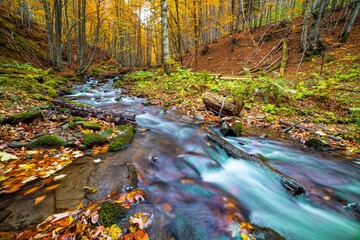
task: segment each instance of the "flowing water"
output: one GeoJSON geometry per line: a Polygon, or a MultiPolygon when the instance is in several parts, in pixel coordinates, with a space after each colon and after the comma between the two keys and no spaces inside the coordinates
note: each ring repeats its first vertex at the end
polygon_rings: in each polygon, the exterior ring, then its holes
{"type": "MultiPolygon", "coordinates": [[[[146,107],[141,104],[146,100],[122,96],[121,90],[112,88],[113,78],[102,83],[91,78],[86,84],[72,87],[75,93],[71,96],[77,101],[106,109],[121,110],[136,114],[136,119],[139,129],[134,142],[129,148],[138,148],[136,152],[126,155],[127,161],[136,165],[143,174],[140,178],[139,187],[145,189],[149,194],[149,199],[138,207],[154,213],[154,220],[150,235],[154,239],[236,239],[240,239],[238,225],[228,217],[235,215],[244,220],[256,225],[273,229],[288,239],[345,239],[360,239],[360,225],[358,212],[352,211],[360,201],[360,159],[349,159],[339,155],[305,150],[292,141],[286,140],[280,141],[257,137],[227,138],[231,143],[251,154],[261,154],[269,159],[269,164],[295,179],[305,187],[306,194],[292,197],[271,173],[244,160],[231,158],[221,149],[211,145],[199,125],[191,124],[192,120],[173,111],[164,111],[155,107],[146,107]]],[[[107,185],[107,180],[97,186],[107,185]]],[[[123,158],[120,151],[118,158],[123,158]]]]}
{"type": "MultiPolygon", "coordinates": [[[[287,193],[280,183],[268,172],[245,161],[231,158],[222,150],[210,145],[200,127],[189,123],[191,120],[172,111],[168,112],[152,107],[145,107],[140,104],[145,100],[125,97],[117,99],[121,94],[121,90],[112,89],[112,80],[104,84],[100,84],[93,79],[86,84],[74,87],[77,101],[108,109],[119,109],[135,113],[138,127],[151,130],[139,134],[145,151],[136,158],[148,161],[147,167],[142,170],[144,174],[142,186],[150,193],[149,205],[157,211],[163,211],[163,218],[158,217],[156,227],[161,228],[154,231],[169,231],[176,239],[219,239],[240,238],[235,224],[230,224],[222,218],[231,212],[238,212],[242,219],[257,225],[274,229],[288,239],[360,239],[360,230],[359,215],[350,210],[352,205],[356,209],[356,203],[360,203],[360,161],[339,156],[302,149],[290,141],[277,141],[259,137],[244,137],[227,139],[241,149],[251,154],[261,154],[269,159],[269,163],[284,173],[296,179],[306,188],[306,195],[294,196],[287,193]],[[167,211],[163,210],[167,205],[167,211]]],[[[152,233],[159,237],[159,233],[152,233]]]]}

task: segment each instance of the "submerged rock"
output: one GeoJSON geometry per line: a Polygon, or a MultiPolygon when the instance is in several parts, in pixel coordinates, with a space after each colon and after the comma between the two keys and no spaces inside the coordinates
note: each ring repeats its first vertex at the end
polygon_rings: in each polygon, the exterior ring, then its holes
{"type": "Polygon", "coordinates": [[[241,120],[237,118],[231,118],[229,119],[225,119],[227,120],[223,121],[220,127],[220,132],[225,136],[232,136],[237,137],[241,136],[241,135],[243,131],[243,125],[241,120]]]}
{"type": "Polygon", "coordinates": [[[253,235],[255,239],[260,240],[285,240],[287,239],[272,229],[271,228],[256,226],[258,225],[253,225],[254,227],[254,231],[252,235],[253,235]]]}
{"type": "Polygon", "coordinates": [[[306,146],[312,149],[319,150],[321,150],[325,145],[325,144],[321,139],[317,138],[308,138],[310,139],[306,140],[305,145],[306,146]]]}
{"type": "Polygon", "coordinates": [[[110,142],[110,144],[108,148],[108,151],[117,151],[122,149],[130,145],[134,137],[134,135],[135,129],[131,126],[125,125],[121,125],[117,127],[117,130],[121,131],[121,133],[119,133],[117,137],[113,138],[110,142]]]}
{"type": "Polygon", "coordinates": [[[55,135],[46,135],[48,136],[43,136],[29,143],[28,147],[31,149],[37,148],[46,149],[58,149],[62,146],[65,146],[66,144],[66,140],[62,137],[55,135]]]}
{"type": "Polygon", "coordinates": [[[127,213],[129,211],[125,208],[117,204],[109,202],[103,202],[100,206],[101,208],[99,212],[99,223],[105,227],[113,226],[111,225],[116,224],[120,225],[127,217],[127,213]]]}
{"type": "Polygon", "coordinates": [[[87,146],[91,147],[95,146],[99,146],[103,145],[108,142],[107,138],[105,136],[95,133],[90,132],[85,134],[83,143],[87,146]]]}

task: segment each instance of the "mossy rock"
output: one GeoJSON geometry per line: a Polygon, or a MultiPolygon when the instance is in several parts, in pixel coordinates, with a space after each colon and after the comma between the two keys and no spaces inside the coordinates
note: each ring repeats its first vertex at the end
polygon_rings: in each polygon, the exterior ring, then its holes
{"type": "Polygon", "coordinates": [[[125,208],[117,204],[109,202],[104,202],[99,206],[101,207],[99,211],[99,223],[105,227],[108,227],[113,225],[116,224],[120,225],[122,221],[123,223],[127,218],[128,209],[125,208]]]}
{"type": "Polygon", "coordinates": [[[10,116],[10,123],[14,124],[22,122],[23,123],[27,123],[32,121],[35,119],[40,118],[44,118],[44,115],[42,111],[40,110],[33,112],[27,112],[10,116]]]}
{"type": "Polygon", "coordinates": [[[95,133],[90,132],[85,134],[83,143],[87,146],[91,147],[95,146],[99,146],[103,145],[108,142],[107,138],[105,136],[95,133]]]}
{"type": "Polygon", "coordinates": [[[113,131],[111,128],[109,128],[105,129],[102,133],[101,131],[101,134],[107,137],[110,137],[112,135],[113,131]]]}
{"type": "Polygon", "coordinates": [[[73,121],[69,126],[72,128],[79,126],[79,125],[83,127],[83,129],[87,129],[91,130],[98,131],[102,129],[102,125],[101,125],[97,123],[86,121],[75,121],[75,122],[73,121]]]}
{"type": "Polygon", "coordinates": [[[85,120],[83,118],[79,116],[75,116],[72,120],[72,122],[76,122],[83,121],[85,120]]]}
{"type": "Polygon", "coordinates": [[[29,149],[39,148],[42,149],[58,149],[62,146],[65,146],[66,144],[66,140],[62,137],[54,135],[46,135],[48,136],[43,136],[31,142],[30,143],[28,147],[29,147],[29,149]]]}
{"type": "Polygon", "coordinates": [[[270,228],[257,226],[258,225],[253,225],[254,227],[254,232],[251,234],[253,235],[255,239],[259,239],[274,240],[286,240],[286,238],[281,235],[274,230],[270,228]]]}
{"type": "Polygon", "coordinates": [[[119,136],[113,138],[110,142],[109,146],[108,147],[108,151],[117,151],[122,149],[125,148],[130,145],[134,137],[134,133],[135,129],[133,127],[125,125],[122,125],[117,127],[117,129],[123,132],[117,135],[119,136]]]}
{"type": "Polygon", "coordinates": [[[235,120],[235,121],[229,124],[229,123],[225,121],[221,124],[220,131],[224,136],[232,136],[237,137],[241,136],[241,135],[243,131],[243,125],[241,120],[235,120]]]}
{"type": "Polygon", "coordinates": [[[321,139],[317,138],[310,138],[306,140],[305,145],[310,148],[313,149],[317,150],[321,150],[325,145],[325,144],[321,139]]]}

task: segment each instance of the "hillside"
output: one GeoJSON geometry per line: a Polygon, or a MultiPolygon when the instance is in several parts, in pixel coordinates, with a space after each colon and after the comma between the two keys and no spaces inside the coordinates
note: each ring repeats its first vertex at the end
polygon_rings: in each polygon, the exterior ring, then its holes
{"type": "Polygon", "coordinates": [[[44,68],[49,67],[49,63],[47,55],[47,45],[45,29],[32,21],[29,28],[22,26],[20,17],[14,13],[6,11],[4,8],[0,8],[0,36],[1,34],[0,43],[0,62],[4,63],[13,61],[17,61],[21,63],[27,62],[36,67],[44,68]]]}
{"type": "MultiPolygon", "coordinates": [[[[303,57],[303,53],[300,49],[300,43],[302,24],[302,18],[298,18],[292,21],[285,21],[268,24],[258,29],[252,30],[250,34],[247,30],[235,35],[237,42],[234,48],[232,46],[230,36],[223,36],[214,43],[210,43],[205,51],[203,48],[199,57],[199,70],[207,70],[214,73],[219,73],[231,75],[240,75],[245,73],[244,68],[250,69],[254,67],[284,38],[288,38],[288,48],[289,52],[288,59],[284,77],[294,79],[298,78],[300,72],[320,74],[320,67],[326,63],[337,63],[344,60],[353,63],[360,63],[360,43],[358,39],[360,31],[360,18],[359,15],[348,38],[346,43],[341,44],[338,37],[343,27],[343,23],[339,23],[335,28],[330,28],[327,34],[323,32],[321,36],[325,50],[322,55],[306,56],[303,57]],[[304,58],[300,67],[299,64],[302,58],[304,58]],[[355,56],[349,60],[349,55],[355,56]]],[[[271,54],[260,66],[265,67],[272,63],[282,55],[281,49],[275,54],[271,54]]],[[[195,68],[194,54],[190,53],[185,56],[184,63],[186,67],[195,68]]],[[[322,27],[324,29],[327,27],[325,22],[322,27]]]]}

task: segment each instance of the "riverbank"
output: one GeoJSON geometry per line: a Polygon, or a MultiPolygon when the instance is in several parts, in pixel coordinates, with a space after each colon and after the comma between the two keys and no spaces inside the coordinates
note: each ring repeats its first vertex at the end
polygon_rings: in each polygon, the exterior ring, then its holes
{"type": "Polygon", "coordinates": [[[161,71],[140,71],[126,75],[124,80],[120,79],[115,85],[123,88],[130,94],[140,97],[149,98],[147,104],[160,106],[166,109],[178,109],[189,117],[205,122],[221,122],[221,118],[214,113],[206,109],[203,100],[204,92],[212,92],[225,97],[238,99],[246,103],[240,115],[243,125],[269,129],[287,134],[303,145],[310,139],[318,139],[321,147],[314,147],[318,150],[331,151],[339,151],[357,157],[360,153],[359,145],[360,137],[360,127],[357,89],[349,92],[345,89],[353,87],[354,79],[340,79],[337,84],[323,86],[317,84],[324,84],[322,79],[313,79],[311,84],[305,86],[303,80],[299,79],[298,83],[288,82],[283,79],[256,75],[234,76],[225,76],[210,74],[206,72],[193,73],[189,70],[178,69],[169,76],[163,75],[161,71]],[[342,89],[338,87],[341,82],[342,89]]]}

